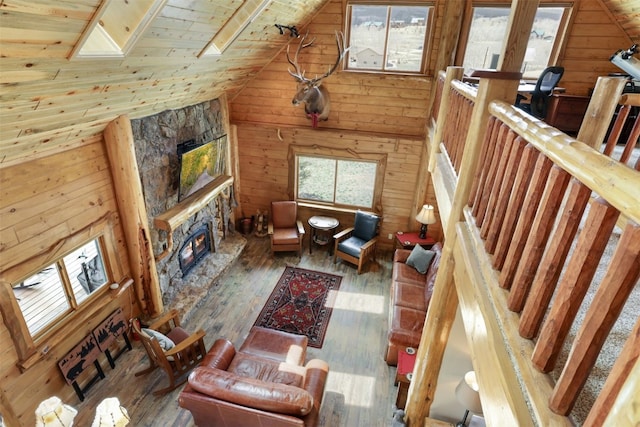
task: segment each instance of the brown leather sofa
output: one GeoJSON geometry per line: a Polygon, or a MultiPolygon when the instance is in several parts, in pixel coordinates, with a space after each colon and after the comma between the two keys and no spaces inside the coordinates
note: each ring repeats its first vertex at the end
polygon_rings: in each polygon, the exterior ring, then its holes
{"type": "Polygon", "coordinates": [[[303,426],[307,427],[316,426],[329,367],[326,362],[314,358],[304,365],[308,337],[258,327],[254,327],[238,351],[227,339],[217,339],[199,367],[193,370],[184,389],[179,396],[179,405],[190,411],[197,426],[211,426],[240,427],[253,426],[272,427],[303,426]]]}
{"type": "Polygon", "coordinates": [[[442,248],[441,243],[436,243],[431,249],[435,254],[425,275],[421,274],[414,268],[405,264],[412,250],[397,249],[394,254],[392,270],[392,282],[390,296],[389,319],[388,342],[385,357],[387,364],[391,366],[396,366],[398,361],[398,350],[407,347],[417,348],[419,344],[428,306],[430,301],[440,260],[442,248]]]}

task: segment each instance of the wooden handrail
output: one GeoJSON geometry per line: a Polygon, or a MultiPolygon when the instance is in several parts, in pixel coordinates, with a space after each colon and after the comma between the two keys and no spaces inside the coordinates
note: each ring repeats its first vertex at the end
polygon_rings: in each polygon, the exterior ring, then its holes
{"type": "Polygon", "coordinates": [[[471,101],[475,101],[477,94],[477,86],[472,86],[459,80],[453,80],[451,83],[451,87],[458,93],[466,98],[471,101]]]}
{"type": "Polygon", "coordinates": [[[637,172],[619,163],[610,161],[609,157],[568,136],[543,122],[521,112],[514,107],[503,102],[493,102],[489,111],[552,160],[557,165],[582,182],[592,190],[604,197],[623,214],[637,223],[640,223],[640,205],[638,201],[638,189],[640,185],[637,172]],[[607,176],[614,178],[610,180],[603,178],[607,176]]]}

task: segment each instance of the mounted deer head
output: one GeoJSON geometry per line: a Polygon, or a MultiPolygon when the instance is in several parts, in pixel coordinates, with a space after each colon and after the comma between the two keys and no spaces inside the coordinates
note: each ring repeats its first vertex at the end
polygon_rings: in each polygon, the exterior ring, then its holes
{"type": "Polygon", "coordinates": [[[289,73],[295,78],[298,83],[297,90],[292,102],[294,106],[304,103],[307,116],[312,119],[313,127],[317,127],[318,120],[327,121],[330,110],[330,105],[329,92],[322,84],[322,80],[332,74],[337,68],[348,49],[344,49],[344,37],[342,33],[336,32],[336,41],[338,52],[338,56],[334,64],[326,73],[321,76],[317,76],[313,79],[309,79],[305,77],[298,64],[298,56],[301,50],[312,45],[315,38],[309,42],[305,43],[308,33],[302,38],[296,50],[293,60],[290,58],[288,45],[286,55],[288,62],[294,67],[295,72],[288,69],[289,73]]]}

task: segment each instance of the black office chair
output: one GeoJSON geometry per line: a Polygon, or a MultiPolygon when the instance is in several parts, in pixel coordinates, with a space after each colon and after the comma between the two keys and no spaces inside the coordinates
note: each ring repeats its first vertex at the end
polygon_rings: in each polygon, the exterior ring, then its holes
{"type": "Polygon", "coordinates": [[[551,66],[546,68],[541,74],[538,79],[534,90],[531,94],[530,103],[523,103],[522,101],[527,98],[521,95],[518,95],[515,106],[541,119],[546,117],[549,99],[554,89],[559,82],[564,72],[564,67],[551,66]]]}

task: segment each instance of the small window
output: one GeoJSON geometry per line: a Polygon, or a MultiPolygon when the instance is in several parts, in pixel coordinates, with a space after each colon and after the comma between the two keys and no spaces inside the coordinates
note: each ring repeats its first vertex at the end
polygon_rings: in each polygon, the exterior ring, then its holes
{"type": "Polygon", "coordinates": [[[300,155],[296,157],[297,163],[297,187],[296,196],[297,200],[321,203],[336,206],[373,209],[374,205],[374,199],[376,187],[377,162],[300,155]]]}
{"type": "Polygon", "coordinates": [[[52,264],[47,266],[13,286],[13,292],[21,311],[30,334],[35,336],[40,334],[62,317],[73,311],[93,293],[109,282],[100,246],[99,239],[95,239],[78,248],[52,264]]]}
{"type": "Polygon", "coordinates": [[[430,18],[433,7],[426,4],[421,5],[397,4],[390,5],[358,3],[353,3],[348,5],[349,28],[347,44],[350,48],[345,69],[379,71],[393,73],[424,73],[426,68],[425,61],[430,29],[430,18]]]}
{"type": "MultiPolygon", "coordinates": [[[[470,25],[463,63],[466,73],[471,69],[496,69],[499,61],[506,35],[510,12],[509,6],[502,7],[474,7],[470,25]]],[[[537,78],[546,67],[555,63],[557,59],[558,43],[558,35],[564,31],[565,16],[569,9],[564,7],[556,7],[540,6],[537,11],[528,42],[522,70],[524,77],[537,78]]]]}

